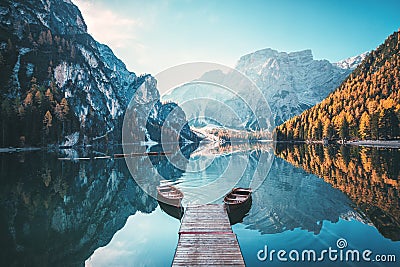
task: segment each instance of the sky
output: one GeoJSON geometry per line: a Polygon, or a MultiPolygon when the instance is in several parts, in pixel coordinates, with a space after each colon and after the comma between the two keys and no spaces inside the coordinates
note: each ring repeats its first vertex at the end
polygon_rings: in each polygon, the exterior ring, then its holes
{"type": "Polygon", "coordinates": [[[96,40],[109,46],[117,56],[126,64],[128,69],[138,74],[149,73],[154,75],[170,67],[189,62],[213,62],[233,67],[241,56],[266,48],[270,48],[283,52],[290,52],[311,49],[315,59],[326,59],[333,62],[373,50],[386,39],[389,35],[400,28],[400,1],[396,0],[250,0],[148,0],[144,1],[130,0],[72,0],[80,9],[88,27],[88,31],[96,40]]]}

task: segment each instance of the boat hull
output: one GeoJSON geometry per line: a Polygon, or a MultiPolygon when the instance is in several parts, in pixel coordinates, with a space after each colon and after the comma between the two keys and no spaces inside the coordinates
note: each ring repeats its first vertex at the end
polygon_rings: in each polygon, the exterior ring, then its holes
{"type": "Polygon", "coordinates": [[[229,212],[232,210],[243,208],[244,206],[248,205],[249,201],[251,204],[251,193],[252,193],[251,189],[247,188],[234,188],[233,190],[224,197],[224,203],[227,210],[229,212]]]}
{"type": "Polygon", "coordinates": [[[244,217],[246,217],[250,210],[252,205],[252,199],[250,196],[249,200],[242,204],[238,206],[231,208],[228,206],[226,207],[228,214],[229,220],[231,225],[235,225],[234,224],[243,222],[244,217]]]}
{"type": "Polygon", "coordinates": [[[181,203],[183,198],[183,194],[180,190],[173,186],[167,185],[165,186],[161,186],[157,187],[157,192],[158,192],[157,196],[157,200],[166,204],[177,207],[182,207],[181,203]]]}

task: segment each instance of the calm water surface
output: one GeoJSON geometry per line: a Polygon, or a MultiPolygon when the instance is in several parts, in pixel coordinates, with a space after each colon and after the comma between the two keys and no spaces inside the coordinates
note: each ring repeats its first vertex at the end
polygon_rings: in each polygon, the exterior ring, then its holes
{"type": "MultiPolygon", "coordinates": [[[[257,252],[267,246],[269,250],[314,250],[319,252],[330,247],[337,249],[336,242],[340,237],[347,241],[346,249],[371,250],[374,254],[395,254],[398,263],[400,257],[399,150],[332,146],[280,145],[274,150],[267,146],[240,146],[234,147],[187,149],[181,152],[188,160],[175,165],[166,157],[136,157],[128,160],[120,159],[94,159],[94,157],[122,152],[121,148],[81,151],[47,152],[42,151],[26,153],[0,154],[0,214],[1,266],[167,266],[171,264],[178,239],[179,220],[170,216],[161,209],[157,201],[146,193],[154,194],[155,186],[162,179],[167,179],[185,192],[186,203],[212,200],[216,203],[221,203],[221,196],[234,185],[258,187],[253,196],[252,208],[242,222],[232,226],[237,236],[247,266],[298,266],[296,262],[280,262],[276,258],[262,262],[257,259],[257,252]],[[194,196],[198,187],[219,188],[212,193],[194,196]],[[90,160],[58,160],[59,157],[84,157],[90,160]]],[[[371,261],[370,266],[396,266],[395,263],[380,264],[371,261]]],[[[326,266],[338,264],[326,261],[322,264],[317,262],[314,266],[326,266]]],[[[365,262],[353,262],[348,266],[365,266],[365,262]]]]}

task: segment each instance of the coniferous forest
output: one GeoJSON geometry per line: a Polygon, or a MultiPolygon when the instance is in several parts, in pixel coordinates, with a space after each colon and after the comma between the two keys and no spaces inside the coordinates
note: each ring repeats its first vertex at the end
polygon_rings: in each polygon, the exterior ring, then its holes
{"type": "Polygon", "coordinates": [[[18,41],[14,35],[4,33],[2,39],[7,38],[7,46],[0,50],[0,66],[1,72],[0,93],[0,147],[8,146],[43,145],[62,141],[64,136],[74,131],[79,131],[79,123],[61,89],[55,82],[52,76],[54,65],[62,59],[69,57],[74,60],[76,53],[73,41],[57,35],[53,35],[50,30],[40,31],[33,26],[26,24],[23,28],[24,38],[18,41]],[[31,66],[19,58],[21,67],[26,68],[26,73],[32,73],[31,79],[27,80],[22,76],[18,79],[20,84],[8,81],[12,75],[14,64],[18,59],[18,55],[21,45],[31,48],[27,56],[36,64],[31,66]]]}
{"type": "Polygon", "coordinates": [[[389,36],[382,45],[370,53],[339,87],[320,103],[302,113],[298,116],[292,118],[276,128],[277,140],[321,140],[322,138],[347,140],[351,139],[370,140],[391,140],[400,138],[399,122],[400,118],[400,30],[389,36]]]}

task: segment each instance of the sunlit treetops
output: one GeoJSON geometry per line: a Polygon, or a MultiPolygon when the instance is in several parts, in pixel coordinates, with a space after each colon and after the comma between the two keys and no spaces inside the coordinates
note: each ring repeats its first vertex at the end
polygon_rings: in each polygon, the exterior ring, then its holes
{"type": "Polygon", "coordinates": [[[278,140],[319,140],[325,137],[331,139],[400,139],[399,125],[400,117],[400,32],[395,32],[387,38],[383,44],[369,54],[364,60],[341,85],[320,103],[287,121],[276,128],[278,140]]]}

